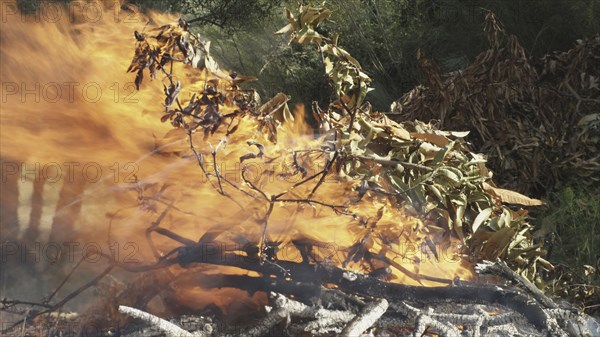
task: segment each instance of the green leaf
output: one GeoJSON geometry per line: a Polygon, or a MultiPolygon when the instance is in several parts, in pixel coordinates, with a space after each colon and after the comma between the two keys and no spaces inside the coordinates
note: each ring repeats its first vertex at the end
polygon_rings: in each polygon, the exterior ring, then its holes
{"type": "Polygon", "coordinates": [[[435,156],[433,161],[434,163],[434,165],[441,163],[445,158],[448,153],[454,146],[454,142],[450,142],[441,149],[435,156]]]}
{"type": "Polygon", "coordinates": [[[472,225],[472,232],[474,233],[477,231],[481,224],[488,220],[490,216],[492,213],[492,208],[487,208],[480,212],[476,218],[475,219],[472,225]]]}
{"type": "Polygon", "coordinates": [[[436,170],[437,174],[444,176],[454,184],[459,184],[462,178],[462,172],[460,172],[460,170],[449,167],[441,167],[443,168],[439,168],[436,170]]]}
{"type": "Polygon", "coordinates": [[[446,205],[446,199],[442,194],[439,188],[437,187],[440,185],[436,184],[429,184],[425,186],[437,199],[438,201],[444,205],[446,205]]]}

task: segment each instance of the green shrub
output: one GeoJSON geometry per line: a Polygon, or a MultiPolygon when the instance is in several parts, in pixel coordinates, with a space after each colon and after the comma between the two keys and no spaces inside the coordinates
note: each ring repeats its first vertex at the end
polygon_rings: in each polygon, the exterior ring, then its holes
{"type": "Polygon", "coordinates": [[[547,206],[542,210],[536,211],[537,221],[541,228],[537,235],[547,237],[548,259],[555,264],[557,268],[550,276],[551,281],[545,285],[548,292],[565,297],[585,307],[589,307],[589,312],[599,313],[600,309],[597,305],[600,301],[600,195],[595,187],[565,186],[555,192],[550,193],[547,206]]]}

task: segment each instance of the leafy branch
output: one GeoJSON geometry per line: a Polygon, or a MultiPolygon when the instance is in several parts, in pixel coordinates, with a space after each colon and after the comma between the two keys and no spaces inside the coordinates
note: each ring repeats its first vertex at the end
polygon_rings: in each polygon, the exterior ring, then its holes
{"type": "Polygon", "coordinates": [[[324,110],[313,103],[313,114],[323,130],[328,130],[336,151],[342,154],[339,165],[341,174],[363,182],[359,188],[360,196],[370,192],[386,196],[401,207],[414,210],[427,220],[434,220],[445,230],[451,231],[469,247],[470,252],[479,258],[492,260],[503,257],[522,266],[539,263],[543,268],[551,265],[540,256],[544,254],[534,240],[526,219],[527,210],[515,211],[506,205],[511,203],[529,206],[541,205],[541,201],[529,198],[516,192],[500,189],[494,186],[482,155],[470,152],[464,138],[469,132],[438,131],[435,127],[419,122],[396,123],[383,114],[371,111],[370,104],[363,102],[372,80],[363,71],[358,61],[338,45],[339,35],[325,36],[319,32],[331,15],[330,9],[300,5],[295,13],[287,9],[288,24],[274,34],[289,34],[289,43],[316,46],[322,57],[325,70],[336,96],[335,100],[324,110]]]}
{"type": "MultiPolygon", "coordinates": [[[[346,114],[354,115],[363,102],[368,92],[372,90],[369,86],[372,80],[362,69],[358,61],[345,50],[338,45],[339,34],[335,34],[330,37],[323,36],[319,31],[319,26],[325,22],[332,13],[330,9],[300,5],[296,16],[290,10],[286,9],[287,16],[289,23],[274,34],[290,34],[289,43],[301,45],[315,45],[321,54],[326,74],[332,86],[337,100],[331,104],[342,107],[346,114]]],[[[349,123],[351,128],[354,123],[349,123]]]]}
{"type": "MultiPolygon", "coordinates": [[[[339,35],[323,36],[321,27],[332,14],[328,9],[301,5],[295,14],[287,10],[288,24],[275,34],[289,34],[289,43],[314,46],[322,57],[325,72],[336,97],[324,110],[314,103],[312,112],[324,131],[321,149],[293,149],[290,153],[295,173],[302,175],[302,180],[279,192],[268,193],[250,179],[244,166],[241,173],[244,184],[239,186],[221,175],[216,164],[217,150],[237,130],[243,118],[254,119],[260,132],[272,143],[278,142],[278,129],[283,123],[295,121],[287,106],[289,97],[281,93],[259,107],[251,90],[241,90],[238,85],[253,79],[222,71],[209,54],[210,43],[189,32],[185,22],[161,27],[146,36],[137,33],[138,45],[130,71],[137,71],[136,84],[140,84],[146,69],[153,75],[158,68],[169,80],[169,86],[165,86],[165,113],[161,119],[186,130],[192,152],[200,168],[218,193],[236,202],[243,211],[244,205],[227,192],[230,186],[247,197],[266,202],[265,213],[257,219],[262,228],[259,251],[263,260],[268,259],[267,226],[277,202],[313,205],[330,208],[336,213],[356,217],[358,226],[364,235],[357,236],[356,246],[361,247],[366,242],[378,242],[382,247],[393,238],[393,232],[385,232],[347,209],[351,204],[360,202],[367,194],[369,198],[384,197],[390,205],[409,214],[415,214],[427,224],[425,234],[433,230],[447,232],[469,248],[470,253],[482,259],[510,258],[524,260],[522,252],[528,252],[528,257],[545,264],[533,242],[526,219],[526,210],[514,211],[503,203],[517,202],[535,206],[539,201],[494,186],[482,156],[469,151],[464,138],[468,133],[442,131],[418,121],[401,123],[394,122],[384,114],[372,111],[365,99],[372,79],[363,71],[358,61],[338,45],[339,35]],[[359,197],[340,204],[313,198],[329,174],[350,179],[359,197]],[[180,102],[181,84],[173,79],[173,64],[178,62],[196,69],[205,77],[205,89],[194,93],[188,102],[180,102]],[[204,139],[219,132],[225,133],[217,147],[205,153],[194,146],[193,135],[198,131],[204,132],[204,139]],[[301,156],[307,158],[314,152],[325,158],[324,169],[311,175],[300,163],[301,156]],[[286,194],[301,187],[309,187],[306,197],[286,198],[286,194]],[[207,171],[203,159],[212,155],[214,174],[207,171]],[[235,107],[234,113],[222,114],[221,106],[235,107]],[[524,234],[526,239],[511,242],[524,234]]],[[[248,153],[240,157],[240,161],[264,159],[267,146],[249,140],[248,145],[258,148],[258,153],[248,153]]],[[[370,259],[378,254],[367,252],[360,257],[370,259]]],[[[408,275],[400,266],[391,265],[408,275]]]]}

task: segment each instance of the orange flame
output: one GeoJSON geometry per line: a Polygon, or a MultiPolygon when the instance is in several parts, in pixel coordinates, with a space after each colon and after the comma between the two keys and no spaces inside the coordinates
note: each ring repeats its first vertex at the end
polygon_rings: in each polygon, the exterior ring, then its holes
{"type": "MultiPolygon", "coordinates": [[[[311,194],[317,180],[294,188],[303,178],[300,173],[293,174],[292,149],[319,149],[323,142],[304,121],[304,107],[297,107],[294,121],[279,127],[277,144],[271,143],[258,128],[256,118],[242,118],[236,132],[227,136],[223,129],[205,139],[200,133],[193,136],[194,145],[206,160],[205,166],[212,175],[209,179],[202,173],[189,146],[186,133],[160,121],[163,89],[161,79],[145,80],[140,90],[135,92],[134,76],[126,73],[135,40],[133,30],[143,31],[148,19],[142,15],[119,12],[96,3],[102,14],[93,21],[80,12],[52,23],[47,20],[32,21],[4,6],[1,43],[2,63],[1,158],[16,162],[41,163],[39,174],[48,174],[42,169],[52,163],[64,174],[59,179],[68,181],[65,163],[76,163],[77,174],[85,174],[87,187],[80,201],[83,205],[77,229],[79,239],[93,239],[107,245],[131,240],[138,244],[135,260],[152,261],[154,257],[145,237],[145,231],[170,203],[174,206],[161,221],[160,226],[195,241],[208,230],[219,234],[219,242],[237,245],[260,242],[262,230],[269,203],[243,181],[242,168],[246,167],[246,177],[268,196],[288,191],[284,199],[302,199],[311,194]],[[264,157],[240,161],[240,157],[257,151],[257,147],[247,145],[249,140],[265,145],[264,157]],[[227,180],[242,188],[241,192],[224,181],[220,182],[228,198],[219,193],[219,182],[214,175],[216,167],[227,180]],[[211,149],[216,149],[216,166],[212,164],[211,149]]],[[[347,211],[355,216],[340,214],[330,207],[314,203],[276,203],[268,219],[267,233],[270,241],[279,242],[278,259],[300,261],[302,257],[290,242],[294,240],[311,240],[318,243],[316,253],[320,259],[363,272],[372,272],[381,267],[390,267],[392,274],[388,276],[391,281],[412,284],[440,285],[427,280],[417,281],[406,272],[451,279],[456,276],[467,280],[471,275],[467,262],[459,256],[460,248],[452,239],[431,231],[422,220],[397,208],[384,196],[367,193],[361,202],[350,205],[347,211]],[[389,259],[393,264],[370,265],[363,260],[347,261],[348,252],[361,250],[359,246],[389,259]]],[[[331,205],[345,205],[356,199],[358,182],[332,173],[310,198],[331,205]]],[[[180,96],[185,103],[206,80],[206,75],[179,65],[175,72],[179,74],[183,89],[180,96]]],[[[327,158],[321,151],[302,157],[301,165],[307,169],[307,177],[324,169],[327,158]]],[[[180,244],[170,239],[152,234],[157,248],[163,254],[180,244]]],[[[150,21],[160,25],[176,21],[176,16],[149,12],[150,21]]],[[[222,113],[232,112],[235,107],[225,106],[222,113]]],[[[63,12],[73,14],[72,9],[62,8],[63,12]]]]}

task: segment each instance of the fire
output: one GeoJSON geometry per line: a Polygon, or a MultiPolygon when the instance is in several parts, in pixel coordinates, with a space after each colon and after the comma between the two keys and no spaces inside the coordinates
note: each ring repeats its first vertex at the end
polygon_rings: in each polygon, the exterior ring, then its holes
{"type": "MultiPolygon", "coordinates": [[[[160,120],[164,103],[163,89],[170,84],[160,71],[156,79],[143,79],[139,92],[135,87],[134,75],[126,72],[132,58],[132,47],[136,43],[135,30],[145,35],[155,27],[176,22],[177,16],[157,13],[142,14],[126,13],[94,2],[104,14],[91,23],[82,13],[54,22],[32,20],[5,8],[1,42],[2,62],[1,158],[6,161],[51,167],[47,170],[39,169],[36,174],[62,173],[60,182],[71,183],[65,169],[70,162],[75,175],[84,175],[86,188],[76,201],[83,207],[78,217],[75,240],[93,240],[103,247],[123,247],[132,241],[136,251],[122,251],[118,262],[150,262],[181,244],[155,233],[151,234],[156,250],[152,249],[146,238],[146,229],[154,224],[195,242],[208,231],[220,249],[243,252],[246,245],[277,245],[276,256],[280,260],[301,261],[302,257],[293,242],[312,241],[316,259],[366,273],[377,273],[380,269],[389,281],[410,284],[440,285],[419,275],[448,279],[471,277],[470,263],[459,255],[461,248],[456,239],[431,230],[423,220],[396,207],[387,196],[368,192],[356,203],[360,182],[338,175],[334,167],[315,191],[319,176],[304,185],[298,183],[324,170],[332,154],[319,151],[325,142],[325,136],[315,136],[312,127],[306,124],[302,105],[294,110],[294,119],[278,126],[276,143],[261,128],[259,119],[245,116],[207,136],[200,132],[192,134],[193,147],[202,156],[208,176],[203,173],[191,148],[186,132],[160,120]],[[363,259],[365,251],[382,257],[370,264],[363,259]],[[270,203],[268,198],[284,193],[279,201],[270,203]],[[267,240],[263,242],[262,229],[266,228],[267,240]],[[293,150],[298,150],[295,164],[293,150]],[[235,126],[235,132],[227,134],[235,126]]],[[[184,106],[215,77],[177,63],[175,72],[181,84],[180,98],[184,106]]],[[[224,105],[220,112],[224,115],[235,112],[236,106],[224,105]]],[[[236,268],[220,268],[219,272],[248,273],[236,268]]],[[[196,289],[182,289],[184,294],[205,294],[196,289]]],[[[188,298],[188,302],[207,304],[204,299],[195,301],[188,298]]]]}

